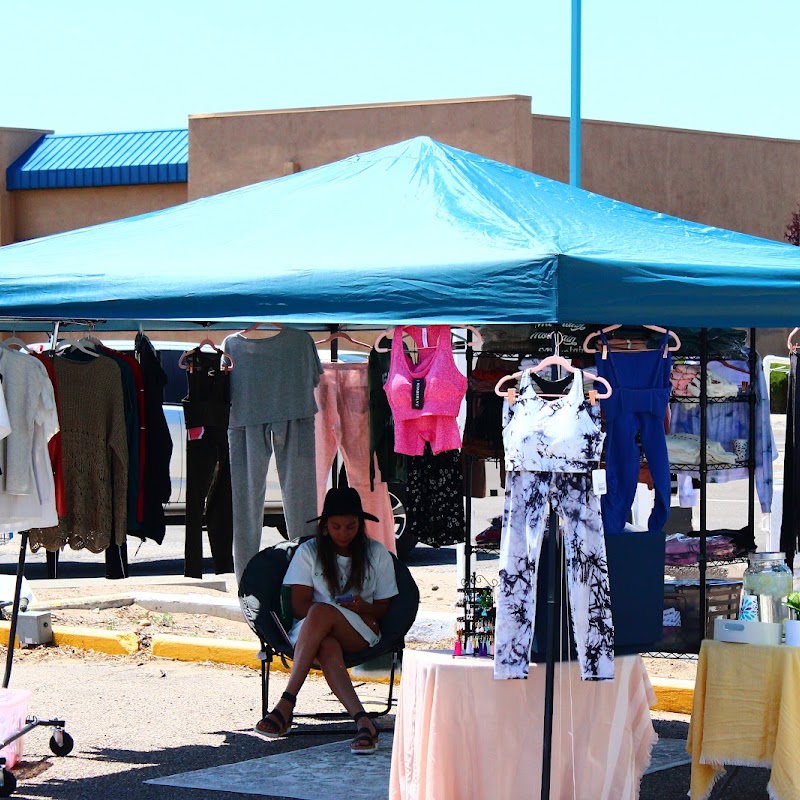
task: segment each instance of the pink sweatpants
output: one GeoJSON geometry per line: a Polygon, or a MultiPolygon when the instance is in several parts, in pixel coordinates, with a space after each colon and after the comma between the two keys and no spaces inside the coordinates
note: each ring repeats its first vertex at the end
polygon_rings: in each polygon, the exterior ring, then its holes
{"type": "Polygon", "coordinates": [[[315,391],[318,412],[315,417],[316,461],[316,476],[319,508],[322,508],[334,455],[341,450],[349,485],[358,491],[365,511],[378,517],[379,522],[366,521],[366,531],[369,537],[383,543],[391,553],[396,553],[394,519],[387,484],[382,481],[377,464],[374,491],[370,490],[369,467],[370,449],[369,444],[367,363],[334,363],[324,365],[324,372],[315,391]]]}

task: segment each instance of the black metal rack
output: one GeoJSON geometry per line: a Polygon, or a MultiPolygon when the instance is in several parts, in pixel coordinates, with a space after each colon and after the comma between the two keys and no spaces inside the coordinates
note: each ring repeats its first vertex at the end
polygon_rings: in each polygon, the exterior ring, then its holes
{"type": "MultiPolygon", "coordinates": [[[[696,356],[681,356],[681,361],[699,361],[700,373],[700,393],[698,397],[671,397],[670,402],[699,405],[700,421],[700,444],[699,465],[670,465],[673,471],[698,471],[700,492],[699,507],[700,527],[699,532],[700,552],[697,564],[699,572],[699,591],[700,595],[698,607],[700,637],[685,656],[698,653],[705,629],[708,602],[707,587],[707,569],[712,566],[725,566],[746,560],[739,557],[723,561],[707,559],[707,538],[709,534],[707,516],[707,492],[709,473],[746,467],[748,471],[748,529],[755,532],[755,432],[757,396],[755,380],[757,356],[756,347],[756,328],[749,329],[748,380],[746,390],[734,397],[708,398],[708,364],[731,355],[726,353],[709,353],[708,328],[700,328],[700,353],[696,356]],[[708,407],[717,404],[739,403],[748,402],[748,449],[746,462],[729,465],[721,464],[709,465],[707,456],[708,434],[708,407]]],[[[676,653],[657,652],[648,654],[659,657],[674,657],[676,653]]]]}

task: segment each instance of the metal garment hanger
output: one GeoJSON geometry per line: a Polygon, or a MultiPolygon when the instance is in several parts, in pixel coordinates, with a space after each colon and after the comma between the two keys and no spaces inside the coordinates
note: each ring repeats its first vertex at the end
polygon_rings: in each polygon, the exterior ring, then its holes
{"type": "Polygon", "coordinates": [[[85,336],[78,340],[63,340],[55,349],[55,353],[62,353],[70,349],[75,349],[94,357],[99,357],[100,355],[96,348],[100,344],[99,340],[91,336],[85,336]]]}
{"type": "Polygon", "coordinates": [[[257,330],[263,325],[272,325],[275,329],[280,330],[284,329],[285,326],[283,324],[275,322],[256,322],[247,328],[241,331],[239,331],[237,335],[242,336],[257,330]]]}
{"type": "Polygon", "coordinates": [[[343,331],[337,331],[323,339],[315,342],[315,345],[322,345],[330,342],[334,339],[343,339],[355,345],[371,349],[372,345],[352,338],[349,334],[343,331]]]}
{"type": "Polygon", "coordinates": [[[182,369],[192,372],[193,368],[191,364],[186,362],[187,357],[198,351],[204,346],[209,346],[216,352],[222,353],[222,357],[220,363],[223,371],[230,371],[234,366],[234,360],[231,355],[221,350],[213,341],[208,338],[204,338],[198,345],[182,353],[178,362],[178,366],[182,369]]]}
{"type": "MultiPolygon", "coordinates": [[[[602,328],[601,330],[591,333],[584,339],[583,346],[584,352],[592,354],[602,352],[589,345],[592,339],[606,333],[623,327],[622,324],[615,324],[602,328]]],[[[654,325],[642,325],[641,327],[658,332],[667,334],[674,339],[674,344],[664,350],[663,357],[666,358],[667,352],[675,352],[679,350],[681,346],[680,338],[672,331],[663,327],[654,325]]],[[[602,349],[604,359],[607,352],[605,345],[602,349]]],[[[650,352],[648,351],[636,351],[632,350],[631,352],[650,352]]]]}
{"type": "Polygon", "coordinates": [[[24,341],[15,335],[13,335],[1,342],[9,349],[16,349],[27,354],[31,354],[32,352],[24,341]]]}
{"type": "MultiPolygon", "coordinates": [[[[539,373],[548,367],[557,366],[570,373],[583,372],[578,368],[574,367],[571,362],[559,355],[559,349],[564,337],[559,333],[554,333],[555,354],[547,357],[536,365],[503,377],[496,384],[494,390],[496,395],[506,398],[510,404],[516,400],[516,389],[512,388],[504,391],[500,389],[507,381],[520,379],[527,372],[539,373]]],[[[593,406],[596,399],[607,399],[612,395],[613,390],[609,382],[601,376],[592,376],[592,381],[603,385],[607,390],[602,394],[593,389],[589,393],[589,400],[593,406]]],[[[555,397],[565,396],[560,394],[556,395],[543,393],[538,396],[555,397]]]]}
{"type": "MultiPolygon", "coordinates": [[[[376,340],[374,348],[377,352],[384,353],[389,351],[390,347],[383,347],[378,344],[384,338],[391,340],[393,336],[396,327],[407,327],[400,325],[387,328],[376,340]]],[[[473,338],[472,345],[473,349],[480,349],[483,343],[482,337],[476,327],[471,325],[459,325],[455,326],[451,326],[451,332],[453,327],[466,329],[473,333],[473,338]]],[[[419,326],[424,329],[429,326],[419,326]]]]}

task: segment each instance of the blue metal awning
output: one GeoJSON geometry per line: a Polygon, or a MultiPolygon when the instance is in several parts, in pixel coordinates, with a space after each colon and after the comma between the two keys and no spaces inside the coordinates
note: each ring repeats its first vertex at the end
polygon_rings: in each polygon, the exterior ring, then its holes
{"type": "Polygon", "coordinates": [[[172,130],[113,133],[64,135],[47,134],[37,141],[6,170],[6,182],[8,190],[88,187],[188,182],[188,129],[172,130]]]}

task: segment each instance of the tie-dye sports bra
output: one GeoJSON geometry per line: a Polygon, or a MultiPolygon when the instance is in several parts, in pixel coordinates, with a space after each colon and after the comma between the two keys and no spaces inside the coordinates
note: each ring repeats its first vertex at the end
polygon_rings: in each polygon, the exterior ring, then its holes
{"type": "Polygon", "coordinates": [[[518,397],[513,404],[504,401],[503,418],[503,437],[505,452],[505,466],[508,471],[565,472],[588,472],[597,467],[605,435],[601,429],[599,405],[592,406],[584,396],[582,371],[574,372],[571,388],[565,396],[547,401],[536,393],[528,370],[521,377],[518,397]]]}

